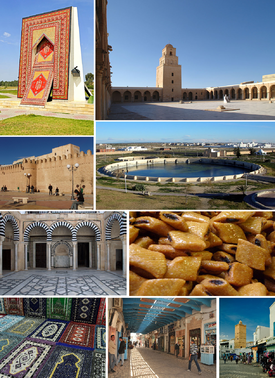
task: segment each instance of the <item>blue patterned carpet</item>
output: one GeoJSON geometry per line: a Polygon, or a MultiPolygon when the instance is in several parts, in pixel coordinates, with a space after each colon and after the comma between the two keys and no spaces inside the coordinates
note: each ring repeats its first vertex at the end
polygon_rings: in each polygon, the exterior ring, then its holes
{"type": "Polygon", "coordinates": [[[88,350],[79,349],[72,347],[67,347],[57,345],[54,350],[43,369],[39,375],[39,378],[49,378],[47,377],[56,378],[77,378],[75,377],[89,378],[91,377],[92,363],[93,352],[88,350]]]}
{"type": "Polygon", "coordinates": [[[0,299],[0,378],[7,378],[97,378],[105,378],[106,344],[106,327],[99,322],[99,326],[95,324],[98,318],[100,299],[96,298],[78,298],[73,299],[61,298],[56,301],[52,301],[48,298],[23,298],[16,300],[23,309],[25,316],[5,315],[4,301],[0,299]],[[45,317],[48,310],[53,314],[54,319],[45,317]],[[93,330],[88,341],[86,335],[89,329],[93,330]],[[50,306],[52,307],[47,308],[47,299],[50,306]],[[56,318],[59,312],[60,318],[56,318]]]}
{"type": "Polygon", "coordinates": [[[4,357],[17,345],[22,341],[22,338],[14,335],[9,335],[5,333],[0,333],[0,360],[4,357]]]}
{"type": "Polygon", "coordinates": [[[6,330],[17,323],[24,319],[24,317],[22,316],[8,315],[0,319],[0,332],[2,332],[6,330]]]}
{"type": "Polygon", "coordinates": [[[31,338],[48,341],[56,342],[59,340],[66,328],[69,323],[68,321],[57,320],[53,320],[49,319],[47,320],[46,320],[32,333],[28,336],[31,338]]]}

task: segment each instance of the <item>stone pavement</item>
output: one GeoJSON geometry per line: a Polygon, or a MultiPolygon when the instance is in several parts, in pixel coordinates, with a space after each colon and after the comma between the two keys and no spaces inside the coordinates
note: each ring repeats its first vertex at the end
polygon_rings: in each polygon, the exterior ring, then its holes
{"type": "MultiPolygon", "coordinates": [[[[135,348],[132,350],[128,350],[129,353],[128,358],[124,363],[123,367],[119,366],[115,367],[116,372],[114,373],[109,372],[109,377],[116,378],[140,377],[145,378],[177,378],[193,378],[199,375],[196,366],[193,364],[190,372],[187,371],[188,365],[188,359],[177,358],[174,356],[163,352],[155,351],[149,348],[135,348]]],[[[208,366],[200,363],[202,373],[201,377],[206,378],[212,378],[216,377],[216,366],[208,366]]]]}
{"type": "Polygon", "coordinates": [[[108,119],[119,120],[134,120],[139,119],[162,120],[275,120],[275,103],[270,103],[267,101],[232,100],[229,104],[225,104],[221,101],[215,100],[217,101],[195,101],[191,103],[168,102],[148,103],[141,102],[139,103],[134,103],[112,104],[108,119]],[[225,112],[215,111],[220,105],[224,105],[228,109],[238,109],[240,110],[224,111],[225,112]]]}
{"type": "Polygon", "coordinates": [[[127,295],[126,279],[122,277],[122,272],[118,271],[113,272],[109,272],[85,268],[80,268],[74,271],[71,269],[54,269],[50,271],[43,269],[34,269],[15,272],[4,272],[4,276],[0,280],[0,296],[5,295],[12,295],[53,296],[57,295],[61,296],[66,295],[94,296],[113,295],[127,295]]]}
{"type": "MultiPolygon", "coordinates": [[[[7,192],[0,192],[0,205],[1,209],[5,209],[27,210],[25,209],[34,210],[32,209],[40,210],[44,210],[57,209],[55,210],[64,209],[70,209],[73,201],[71,199],[71,194],[66,194],[63,196],[49,196],[48,193],[28,193],[8,190],[7,192]],[[22,197],[27,197],[29,202],[26,204],[18,203],[14,203],[12,198],[17,196],[22,197]]],[[[84,194],[84,207],[91,209],[93,206],[93,194],[84,194]]]]}
{"type": "Polygon", "coordinates": [[[260,378],[267,378],[269,374],[263,372],[262,368],[260,364],[255,364],[245,365],[241,363],[236,364],[235,361],[229,362],[231,361],[227,361],[225,365],[220,359],[220,378],[251,378],[255,377],[260,378]]]}
{"type": "Polygon", "coordinates": [[[94,120],[94,116],[82,114],[69,114],[59,113],[42,110],[37,109],[37,110],[18,109],[16,108],[1,108],[0,106],[0,121],[9,118],[17,116],[24,115],[33,114],[43,116],[49,116],[51,117],[62,118],[80,120],[94,120]]]}

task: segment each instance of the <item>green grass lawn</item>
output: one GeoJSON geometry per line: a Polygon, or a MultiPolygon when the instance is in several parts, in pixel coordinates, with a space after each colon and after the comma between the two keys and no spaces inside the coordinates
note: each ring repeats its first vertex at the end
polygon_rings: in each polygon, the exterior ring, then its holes
{"type": "Polygon", "coordinates": [[[13,90],[9,89],[6,90],[2,89],[1,88],[0,93],[4,93],[8,94],[17,95],[17,90],[13,90]]]}
{"type": "Polygon", "coordinates": [[[0,121],[0,135],[94,135],[94,122],[89,120],[76,120],[72,119],[51,117],[41,116],[32,114],[28,115],[17,116],[0,121]]]}
{"type": "Polygon", "coordinates": [[[9,96],[1,95],[0,94],[0,99],[3,98],[11,98],[9,96]]]}

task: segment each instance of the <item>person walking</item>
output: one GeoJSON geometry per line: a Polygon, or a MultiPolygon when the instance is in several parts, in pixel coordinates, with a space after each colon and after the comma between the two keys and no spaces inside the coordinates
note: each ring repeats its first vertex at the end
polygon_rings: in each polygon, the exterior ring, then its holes
{"type": "Polygon", "coordinates": [[[224,364],[226,363],[226,354],[224,352],[223,356],[224,364]]]}
{"type": "Polygon", "coordinates": [[[108,347],[109,359],[110,366],[111,372],[115,372],[115,370],[113,369],[116,364],[116,354],[117,346],[115,342],[115,335],[111,335],[111,339],[110,339],[108,347]]]}
{"type": "Polygon", "coordinates": [[[50,184],[48,188],[49,192],[49,195],[52,195],[52,190],[53,188],[51,184],[50,184]]]}
{"type": "Polygon", "coordinates": [[[199,350],[197,344],[195,344],[194,340],[191,340],[190,350],[189,355],[189,362],[187,371],[191,371],[191,367],[192,361],[195,361],[195,363],[197,367],[199,374],[201,374],[201,370],[197,360],[198,352],[199,350]]]}
{"type": "Polygon", "coordinates": [[[118,351],[118,355],[119,354],[117,359],[116,366],[118,365],[120,360],[121,360],[121,366],[123,366],[124,362],[124,355],[126,347],[126,344],[122,337],[119,337],[120,343],[118,351]]]}
{"type": "Polygon", "coordinates": [[[239,358],[238,354],[237,356],[236,354],[236,364],[238,364],[239,358]]]}
{"type": "Polygon", "coordinates": [[[177,342],[175,345],[175,353],[177,358],[178,358],[179,350],[179,345],[177,342]]]}

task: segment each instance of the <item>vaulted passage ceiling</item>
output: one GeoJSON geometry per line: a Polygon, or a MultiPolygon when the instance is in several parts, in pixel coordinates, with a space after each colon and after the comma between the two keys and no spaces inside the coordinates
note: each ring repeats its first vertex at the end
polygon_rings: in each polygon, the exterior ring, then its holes
{"type": "Polygon", "coordinates": [[[211,307],[211,299],[191,299],[181,298],[167,298],[163,299],[145,298],[123,298],[123,312],[125,321],[131,333],[139,333],[146,334],[159,328],[192,314],[192,310],[201,311],[201,306],[204,305],[211,307]]]}

